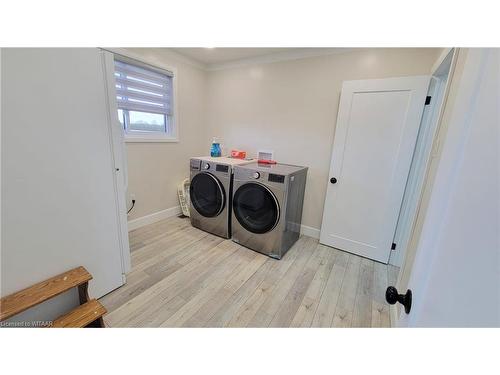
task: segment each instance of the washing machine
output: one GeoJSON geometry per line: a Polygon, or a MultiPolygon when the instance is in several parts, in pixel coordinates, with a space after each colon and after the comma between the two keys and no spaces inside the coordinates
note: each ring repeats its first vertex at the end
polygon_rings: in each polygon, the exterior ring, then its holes
{"type": "Polygon", "coordinates": [[[254,163],[234,167],[232,215],[232,239],[239,244],[277,259],[281,258],[299,238],[307,171],[307,167],[282,164],[263,164],[254,162],[254,163]]]}
{"type": "Polygon", "coordinates": [[[219,157],[215,158],[209,157],[195,157],[190,159],[190,219],[193,226],[205,231],[219,236],[225,238],[231,238],[231,213],[232,183],[233,167],[252,162],[247,160],[219,157]]]}

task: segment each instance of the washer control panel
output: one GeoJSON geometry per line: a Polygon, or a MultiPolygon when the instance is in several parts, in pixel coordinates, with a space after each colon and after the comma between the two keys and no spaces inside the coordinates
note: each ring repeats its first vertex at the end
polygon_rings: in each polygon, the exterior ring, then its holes
{"type": "Polygon", "coordinates": [[[216,164],[216,171],[219,172],[228,173],[229,171],[229,166],[227,165],[220,164],[216,164]]]}
{"type": "Polygon", "coordinates": [[[226,164],[221,164],[214,162],[196,158],[190,158],[190,164],[191,178],[195,174],[201,171],[205,171],[213,174],[219,177],[223,178],[230,177],[232,173],[232,169],[230,165],[226,164]]]}
{"type": "Polygon", "coordinates": [[[195,171],[199,171],[200,169],[201,164],[201,160],[197,159],[191,159],[190,162],[190,170],[195,171]]]}

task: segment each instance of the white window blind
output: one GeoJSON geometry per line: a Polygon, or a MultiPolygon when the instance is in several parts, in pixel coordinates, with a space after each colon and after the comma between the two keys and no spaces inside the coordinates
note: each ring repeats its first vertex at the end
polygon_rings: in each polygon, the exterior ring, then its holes
{"type": "Polygon", "coordinates": [[[155,72],[155,71],[136,66],[117,60],[115,60],[115,72],[117,99],[119,109],[156,113],[171,115],[172,109],[171,101],[172,91],[172,76],[155,72]]]}
{"type": "Polygon", "coordinates": [[[173,73],[150,67],[144,64],[126,61],[115,58],[115,81],[117,105],[120,120],[126,133],[130,135],[160,133],[166,136],[174,136],[173,121],[173,73]]]}

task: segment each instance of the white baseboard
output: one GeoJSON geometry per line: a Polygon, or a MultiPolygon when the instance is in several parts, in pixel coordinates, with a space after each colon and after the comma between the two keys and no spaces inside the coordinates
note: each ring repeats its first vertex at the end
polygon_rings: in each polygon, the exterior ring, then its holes
{"type": "Polygon", "coordinates": [[[301,225],[301,234],[317,239],[321,238],[320,237],[320,231],[319,229],[303,225],[301,225]]]}
{"type": "Polygon", "coordinates": [[[133,230],[144,226],[150,224],[154,223],[167,218],[175,216],[180,215],[181,211],[180,206],[176,206],[164,210],[128,221],[128,232],[133,230]]]}
{"type": "MultiPolygon", "coordinates": [[[[180,206],[176,206],[164,210],[128,221],[128,231],[131,231],[149,224],[151,224],[170,217],[176,216],[181,214],[181,210],[180,206]]],[[[320,235],[320,231],[319,229],[303,225],[301,225],[301,234],[317,239],[319,239],[320,235]]]]}

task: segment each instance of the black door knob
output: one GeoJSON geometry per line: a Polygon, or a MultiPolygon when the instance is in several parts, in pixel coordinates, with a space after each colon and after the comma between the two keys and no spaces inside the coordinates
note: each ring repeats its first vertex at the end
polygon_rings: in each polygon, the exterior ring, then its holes
{"type": "Polygon", "coordinates": [[[334,184],[338,181],[337,180],[335,177],[332,177],[330,180],[331,183],[334,184]]]}
{"type": "Polygon", "coordinates": [[[409,313],[411,309],[412,299],[412,294],[411,290],[407,290],[406,294],[399,294],[397,289],[393,286],[389,286],[386,291],[385,297],[387,302],[392,305],[398,302],[402,304],[404,306],[406,314],[410,314],[409,313]]]}

